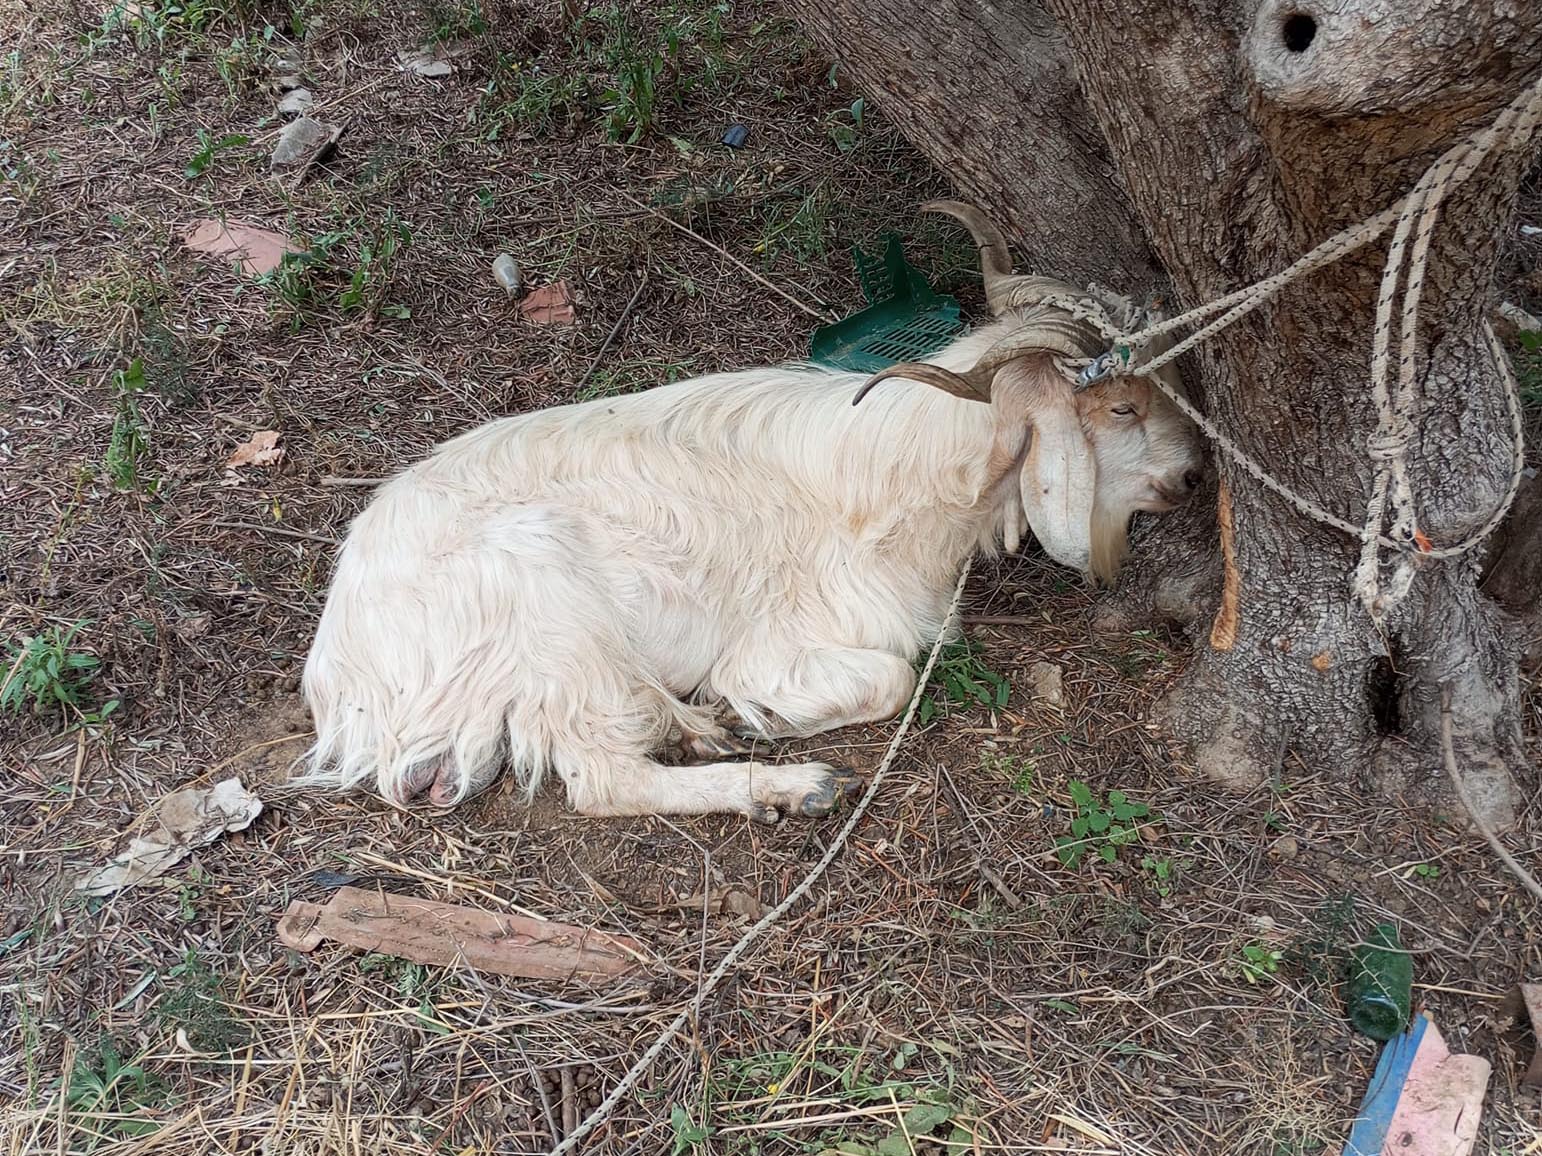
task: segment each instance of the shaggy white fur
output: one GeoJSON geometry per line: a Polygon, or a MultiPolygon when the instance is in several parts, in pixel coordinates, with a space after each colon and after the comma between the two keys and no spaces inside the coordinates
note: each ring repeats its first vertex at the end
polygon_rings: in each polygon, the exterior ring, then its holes
{"type": "Polygon", "coordinates": [[[980,245],[985,292],[999,320],[956,341],[927,362],[878,374],[872,396],[853,406],[864,377],[805,364],[713,375],[633,394],[496,421],[452,441],[384,486],[348,533],[303,679],[318,732],[303,781],[348,788],[372,781],[389,799],[454,804],[483,789],[509,764],[532,794],[549,768],[563,778],[570,803],[584,815],[738,812],[763,820],[828,813],[856,777],[823,763],[714,762],[684,769],[655,760],[667,746],[702,759],[750,753],[735,735],[776,740],[894,716],[914,693],[913,655],[940,630],[960,566],[975,550],[1014,549],[1029,526],[1058,561],[1110,580],[1122,561],[1131,514],[1171,509],[1195,488],[1200,462],[1197,434],[1175,407],[1141,377],[1119,378],[1075,394],[1050,355],[1099,341],[1036,302],[1076,290],[1045,278],[1015,277],[1001,233],[971,206],[939,201],[924,207],[962,220],[980,245]]]}
{"type": "MultiPolygon", "coordinates": [[[[625,396],[499,420],[460,436],[383,486],[349,531],[305,671],[304,690],[318,726],[307,780],[345,788],[373,781],[385,796],[405,802],[425,790],[438,805],[455,804],[487,786],[507,763],[532,793],[549,767],[564,780],[571,805],[586,815],[736,811],[764,820],[830,811],[851,777],[821,763],[776,766],[750,761],[674,768],[653,757],[671,743],[697,755],[744,753],[724,724],[761,738],[801,736],[897,714],[915,687],[911,657],[939,628],[958,568],[970,553],[1020,535],[1035,399],[1067,387],[1046,357],[1020,359],[998,373],[991,405],[964,400],[912,381],[893,380],[853,407],[863,376],[801,365],[714,375],[625,396]]],[[[1077,396],[1097,483],[1090,554],[1105,569],[1116,565],[1131,512],[1165,509],[1188,491],[1199,460],[1191,430],[1143,381],[1129,378],[1077,396]]],[[[931,361],[963,371],[1014,324],[1009,317],[959,340],[931,361]]]]}

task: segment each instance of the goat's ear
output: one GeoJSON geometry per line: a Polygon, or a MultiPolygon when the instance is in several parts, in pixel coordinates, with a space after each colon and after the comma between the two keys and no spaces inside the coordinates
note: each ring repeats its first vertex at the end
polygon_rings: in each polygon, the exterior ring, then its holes
{"type": "Polygon", "coordinates": [[[1004,372],[1030,374],[1027,415],[1033,426],[1033,442],[1020,473],[1021,502],[1030,527],[1047,553],[1057,561],[1085,573],[1092,568],[1092,525],[1096,485],[1096,462],[1090,441],[1084,432],[1071,385],[1052,365],[1041,360],[1037,365],[1016,364],[1004,372]]]}

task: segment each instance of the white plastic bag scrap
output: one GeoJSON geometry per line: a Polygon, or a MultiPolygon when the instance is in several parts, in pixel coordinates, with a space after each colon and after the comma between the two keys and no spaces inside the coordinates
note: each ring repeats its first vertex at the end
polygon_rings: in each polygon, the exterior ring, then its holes
{"type": "Polygon", "coordinates": [[[158,877],[197,848],[210,843],[224,833],[244,830],[259,816],[263,808],[261,800],[245,788],[238,778],[230,778],[210,787],[189,788],[169,794],[155,804],[147,821],[148,833],[134,836],[125,851],[76,884],[76,890],[88,896],[104,896],[158,877]]]}

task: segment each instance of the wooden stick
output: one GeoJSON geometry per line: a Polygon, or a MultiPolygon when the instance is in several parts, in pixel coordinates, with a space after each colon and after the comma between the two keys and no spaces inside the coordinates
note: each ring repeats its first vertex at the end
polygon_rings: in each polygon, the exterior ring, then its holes
{"type": "Polygon", "coordinates": [[[618,191],[622,197],[677,230],[691,237],[724,257],[756,281],[807,314],[821,321],[835,320],[834,314],[819,311],[801,301],[755,271],[742,261],[715,243],[656,209],[642,204],[624,192],[618,191]]]}
{"type": "Polygon", "coordinates": [[[383,484],[387,478],[325,476],[320,479],[319,484],[324,487],[335,488],[357,487],[362,488],[369,488],[383,484]]]}
{"type": "Polygon", "coordinates": [[[575,391],[581,390],[590,379],[614,340],[626,322],[648,283],[649,277],[646,269],[638,286],[626,304],[621,314],[609,332],[585,373],[576,386],[575,391]]]}
{"type": "Polygon", "coordinates": [[[280,527],[268,526],[232,521],[215,520],[208,524],[216,527],[260,533],[336,546],[340,545],[340,541],[334,537],[280,527]]]}

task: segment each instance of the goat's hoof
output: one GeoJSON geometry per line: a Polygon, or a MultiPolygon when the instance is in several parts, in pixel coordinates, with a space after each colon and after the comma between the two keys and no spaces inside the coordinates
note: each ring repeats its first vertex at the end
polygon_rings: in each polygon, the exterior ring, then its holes
{"type": "Polygon", "coordinates": [[[781,814],[778,808],[767,804],[753,803],[748,815],[751,820],[766,825],[775,825],[781,820],[781,814]]]}
{"type": "Polygon", "coordinates": [[[823,817],[834,811],[842,798],[851,797],[861,786],[861,779],[849,768],[833,768],[816,789],[805,794],[800,804],[799,811],[803,816],[811,818],[823,817]]]}

